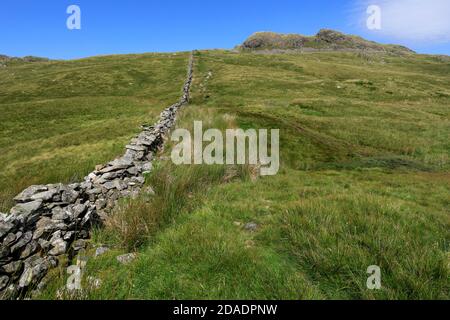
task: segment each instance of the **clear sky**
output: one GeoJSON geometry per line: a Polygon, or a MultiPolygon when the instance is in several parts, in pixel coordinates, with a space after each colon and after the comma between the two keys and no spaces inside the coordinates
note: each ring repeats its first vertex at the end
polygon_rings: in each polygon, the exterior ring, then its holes
{"type": "Polygon", "coordinates": [[[40,0],[1,0],[0,11],[0,53],[12,56],[34,55],[62,59],[66,59],[108,54],[178,51],[196,49],[233,48],[255,31],[271,31],[312,35],[322,28],[332,28],[346,33],[357,34],[369,39],[385,43],[397,43],[405,45],[421,53],[450,54],[450,0],[309,0],[191,0],[40,0]],[[366,26],[367,8],[371,4],[377,4],[381,9],[382,30],[368,30],[366,26]],[[78,5],[81,10],[81,30],[69,30],[65,23],[69,16],[66,12],[69,5],[78,5]]]}

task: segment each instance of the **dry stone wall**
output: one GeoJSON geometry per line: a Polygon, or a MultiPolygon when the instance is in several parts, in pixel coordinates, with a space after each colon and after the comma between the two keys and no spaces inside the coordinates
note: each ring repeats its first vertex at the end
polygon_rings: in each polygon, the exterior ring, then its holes
{"type": "Polygon", "coordinates": [[[22,298],[28,290],[36,287],[51,268],[56,267],[61,257],[67,256],[72,257],[80,250],[85,248],[91,227],[107,217],[107,213],[114,207],[119,198],[136,196],[145,183],[145,175],[152,170],[152,161],[157,151],[163,147],[165,137],[174,125],[177,111],[188,102],[193,75],[193,58],[191,54],[187,78],[183,88],[183,94],[180,100],[163,111],[158,122],[152,126],[143,125],[141,133],[131,140],[124,155],[104,165],[100,165],[81,182],[67,185],[55,184],[30,186],[14,198],[16,203],[8,215],[0,213],[0,299],[22,298]]]}

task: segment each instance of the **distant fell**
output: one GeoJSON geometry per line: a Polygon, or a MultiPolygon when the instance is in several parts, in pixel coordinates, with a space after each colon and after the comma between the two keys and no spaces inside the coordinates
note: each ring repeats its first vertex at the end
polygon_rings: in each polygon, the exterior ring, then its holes
{"type": "Polygon", "coordinates": [[[245,51],[262,50],[295,50],[310,51],[327,50],[344,51],[348,50],[355,51],[365,51],[384,52],[402,54],[410,54],[415,52],[408,48],[400,45],[386,45],[364,39],[358,36],[345,34],[334,30],[326,29],[322,29],[314,36],[306,36],[298,34],[283,34],[272,32],[257,32],[250,36],[238,49],[245,51]]]}
{"type": "Polygon", "coordinates": [[[27,63],[34,62],[40,62],[49,61],[49,59],[47,58],[38,57],[34,56],[26,56],[21,58],[19,57],[12,57],[5,55],[0,54],[0,67],[5,66],[10,63],[13,62],[29,62],[27,63]]]}

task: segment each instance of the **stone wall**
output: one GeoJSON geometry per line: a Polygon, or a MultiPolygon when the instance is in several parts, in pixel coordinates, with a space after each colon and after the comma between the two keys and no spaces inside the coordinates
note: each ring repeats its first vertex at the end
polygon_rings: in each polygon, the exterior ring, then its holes
{"type": "Polygon", "coordinates": [[[29,187],[14,198],[16,205],[11,209],[9,214],[0,214],[0,299],[23,297],[28,290],[37,286],[50,269],[57,266],[61,257],[67,256],[72,257],[80,250],[85,248],[90,228],[95,224],[106,218],[108,213],[121,197],[133,197],[139,193],[145,182],[145,174],[152,170],[152,161],[157,151],[163,147],[165,137],[174,125],[178,109],[189,102],[189,93],[193,75],[193,55],[189,62],[187,79],[183,88],[183,95],[179,101],[162,112],[159,121],[152,126],[143,125],[141,133],[131,140],[124,155],[104,165],[97,166],[82,182],[67,185],[61,184],[39,185],[29,187]]]}

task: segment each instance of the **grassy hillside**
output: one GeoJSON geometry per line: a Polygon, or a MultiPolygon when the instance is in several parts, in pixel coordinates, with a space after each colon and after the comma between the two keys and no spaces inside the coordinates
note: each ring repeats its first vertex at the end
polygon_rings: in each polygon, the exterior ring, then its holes
{"type": "Polygon", "coordinates": [[[94,166],[112,159],[123,152],[123,148],[133,134],[139,132],[139,126],[144,123],[153,123],[160,111],[179,97],[181,86],[184,80],[188,54],[145,54],[117,56],[98,57],[73,61],[39,61],[30,63],[19,59],[8,60],[5,67],[0,67],[0,211],[7,211],[12,203],[12,197],[31,184],[77,181],[93,170],[94,166]]]}
{"type": "MultiPolygon", "coordinates": [[[[95,232],[86,274],[102,280],[100,289],[90,288],[86,282],[83,298],[110,299],[172,299],[176,298],[261,299],[279,298],[292,299],[449,299],[449,285],[450,143],[450,64],[435,57],[413,55],[406,57],[356,53],[316,53],[297,55],[261,55],[215,51],[204,51],[196,54],[195,79],[191,104],[183,112],[178,123],[179,127],[190,128],[194,120],[203,120],[205,128],[281,128],[281,171],[275,177],[258,177],[256,167],[194,166],[176,167],[167,160],[170,150],[157,162],[148,182],[156,192],[122,204],[106,227],[95,232]],[[366,288],[366,268],[371,265],[380,265],[382,273],[382,290],[372,292],[366,288]],[[127,267],[118,263],[114,257],[132,250],[139,251],[139,258],[127,267]],[[112,250],[96,259],[91,256],[95,245],[108,244],[112,250]],[[255,222],[258,226],[253,232],[244,227],[247,222],[255,222]]],[[[41,298],[55,298],[55,291],[65,284],[65,269],[55,270],[41,298]]]]}

